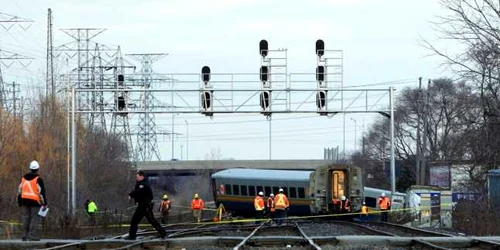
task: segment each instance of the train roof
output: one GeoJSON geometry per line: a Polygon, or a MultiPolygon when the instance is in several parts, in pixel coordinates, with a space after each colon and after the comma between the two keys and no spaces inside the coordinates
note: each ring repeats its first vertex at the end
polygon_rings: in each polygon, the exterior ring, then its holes
{"type": "Polygon", "coordinates": [[[228,169],[217,172],[212,174],[212,178],[219,179],[228,179],[251,180],[256,180],[254,179],[263,180],[275,180],[298,181],[309,181],[310,175],[313,171],[285,170],[269,170],[257,169],[239,168],[237,169],[228,169]]]}

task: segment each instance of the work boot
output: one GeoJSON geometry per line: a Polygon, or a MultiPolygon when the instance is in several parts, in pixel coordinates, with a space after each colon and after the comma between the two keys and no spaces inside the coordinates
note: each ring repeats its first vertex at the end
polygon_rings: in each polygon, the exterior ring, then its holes
{"type": "Polygon", "coordinates": [[[27,241],[27,238],[26,237],[22,237],[22,241],[27,241]]]}
{"type": "Polygon", "coordinates": [[[40,241],[40,238],[29,238],[29,241],[40,241]]]}

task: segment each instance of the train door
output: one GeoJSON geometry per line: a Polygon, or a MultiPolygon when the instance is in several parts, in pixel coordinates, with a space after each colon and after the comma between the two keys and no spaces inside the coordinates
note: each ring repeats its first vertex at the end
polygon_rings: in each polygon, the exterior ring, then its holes
{"type": "Polygon", "coordinates": [[[346,193],[346,185],[345,172],[342,170],[335,170],[331,172],[331,181],[330,185],[331,189],[330,191],[331,197],[331,201],[329,202],[331,205],[329,210],[333,212],[338,212],[339,209],[337,205],[341,199],[341,197],[345,195],[346,193]]]}

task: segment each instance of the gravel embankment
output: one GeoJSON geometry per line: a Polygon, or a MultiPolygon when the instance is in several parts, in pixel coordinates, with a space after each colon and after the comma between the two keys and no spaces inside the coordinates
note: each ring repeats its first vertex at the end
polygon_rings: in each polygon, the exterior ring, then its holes
{"type": "Polygon", "coordinates": [[[334,222],[330,223],[300,223],[299,225],[303,230],[306,235],[310,237],[317,236],[331,236],[352,235],[371,235],[363,232],[356,228],[340,224],[337,224],[334,222]]]}

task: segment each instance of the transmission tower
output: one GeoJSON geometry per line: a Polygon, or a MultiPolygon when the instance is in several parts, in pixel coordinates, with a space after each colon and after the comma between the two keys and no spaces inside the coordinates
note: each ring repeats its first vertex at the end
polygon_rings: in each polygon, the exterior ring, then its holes
{"type": "MultiPolygon", "coordinates": [[[[131,105],[129,95],[127,91],[127,86],[125,78],[126,69],[131,69],[135,70],[135,66],[125,66],[124,58],[121,52],[121,48],[118,47],[115,60],[114,71],[114,88],[117,89],[124,90],[114,92],[114,104],[113,111],[128,111],[129,105],[131,105]]],[[[127,148],[127,158],[133,162],[137,162],[136,154],[135,154],[133,145],[132,140],[129,122],[129,113],[113,113],[111,123],[111,133],[119,137],[121,141],[125,143],[127,148]]]]}
{"type": "MultiPolygon", "coordinates": [[[[104,93],[99,91],[91,93],[91,106],[92,110],[97,111],[101,111],[101,113],[92,113],[89,122],[90,128],[99,128],[106,132],[106,126],[104,110],[104,93]]],[[[99,48],[99,44],[96,44],[92,62],[91,71],[91,85],[92,89],[104,89],[104,75],[103,60],[99,48]]]]}
{"type": "MultiPolygon", "coordinates": [[[[3,79],[2,70],[2,65],[8,67],[13,64],[13,61],[20,60],[21,65],[26,66],[31,62],[32,58],[29,58],[16,53],[12,53],[2,49],[0,46],[0,107],[8,110],[11,105],[7,102],[7,90],[3,79]],[[29,63],[25,64],[21,61],[25,61],[29,59],[29,63]]],[[[28,19],[23,18],[13,15],[2,12],[0,12],[0,26],[4,28],[4,30],[8,32],[12,27],[16,26],[26,30],[30,27],[33,21],[28,19]]],[[[2,41],[0,39],[0,45],[2,41]]]]}
{"type": "Polygon", "coordinates": [[[7,68],[11,66],[15,62],[17,62],[26,68],[32,61],[34,59],[32,58],[21,55],[17,53],[14,53],[0,49],[0,89],[1,93],[0,98],[0,102],[5,110],[12,112],[13,103],[8,102],[13,100],[8,98],[9,95],[8,90],[5,86],[5,82],[3,81],[1,67],[3,66],[7,68]]]}
{"type": "Polygon", "coordinates": [[[11,95],[7,96],[6,102],[9,106],[7,110],[9,110],[16,117],[20,116],[22,112],[22,108],[20,94],[20,85],[17,83],[13,82],[9,85],[10,89],[6,92],[10,94],[11,95]]]}
{"type": "Polygon", "coordinates": [[[46,96],[50,95],[54,96],[56,92],[55,88],[53,61],[54,56],[53,53],[53,47],[52,16],[52,12],[50,8],[48,9],[47,26],[47,43],[46,74],[46,96]]]}
{"type": "Polygon", "coordinates": [[[139,114],[139,132],[137,138],[136,159],[143,161],[151,161],[154,155],[157,160],[160,160],[160,156],[157,143],[157,134],[154,113],[150,113],[147,111],[152,111],[154,98],[152,94],[149,90],[153,81],[153,75],[152,64],[157,61],[165,57],[168,54],[158,53],[151,54],[128,54],[140,62],[142,67],[140,71],[143,91],[141,94],[140,101],[140,105],[146,112],[139,114]]]}
{"type": "MultiPolygon", "coordinates": [[[[62,45],[57,48],[58,51],[65,52],[67,57],[72,58],[76,57],[77,61],[74,70],[77,71],[75,87],[82,89],[92,89],[91,76],[91,67],[89,67],[93,60],[91,53],[95,51],[95,47],[96,43],[92,40],[100,34],[105,31],[105,29],[93,28],[72,28],[70,29],[62,29],[63,32],[75,40],[73,41],[62,45]]],[[[89,92],[80,92],[76,98],[76,105],[79,110],[90,110],[92,106],[91,96],[89,92]]],[[[87,116],[87,121],[91,121],[91,115],[87,116]]]]}

